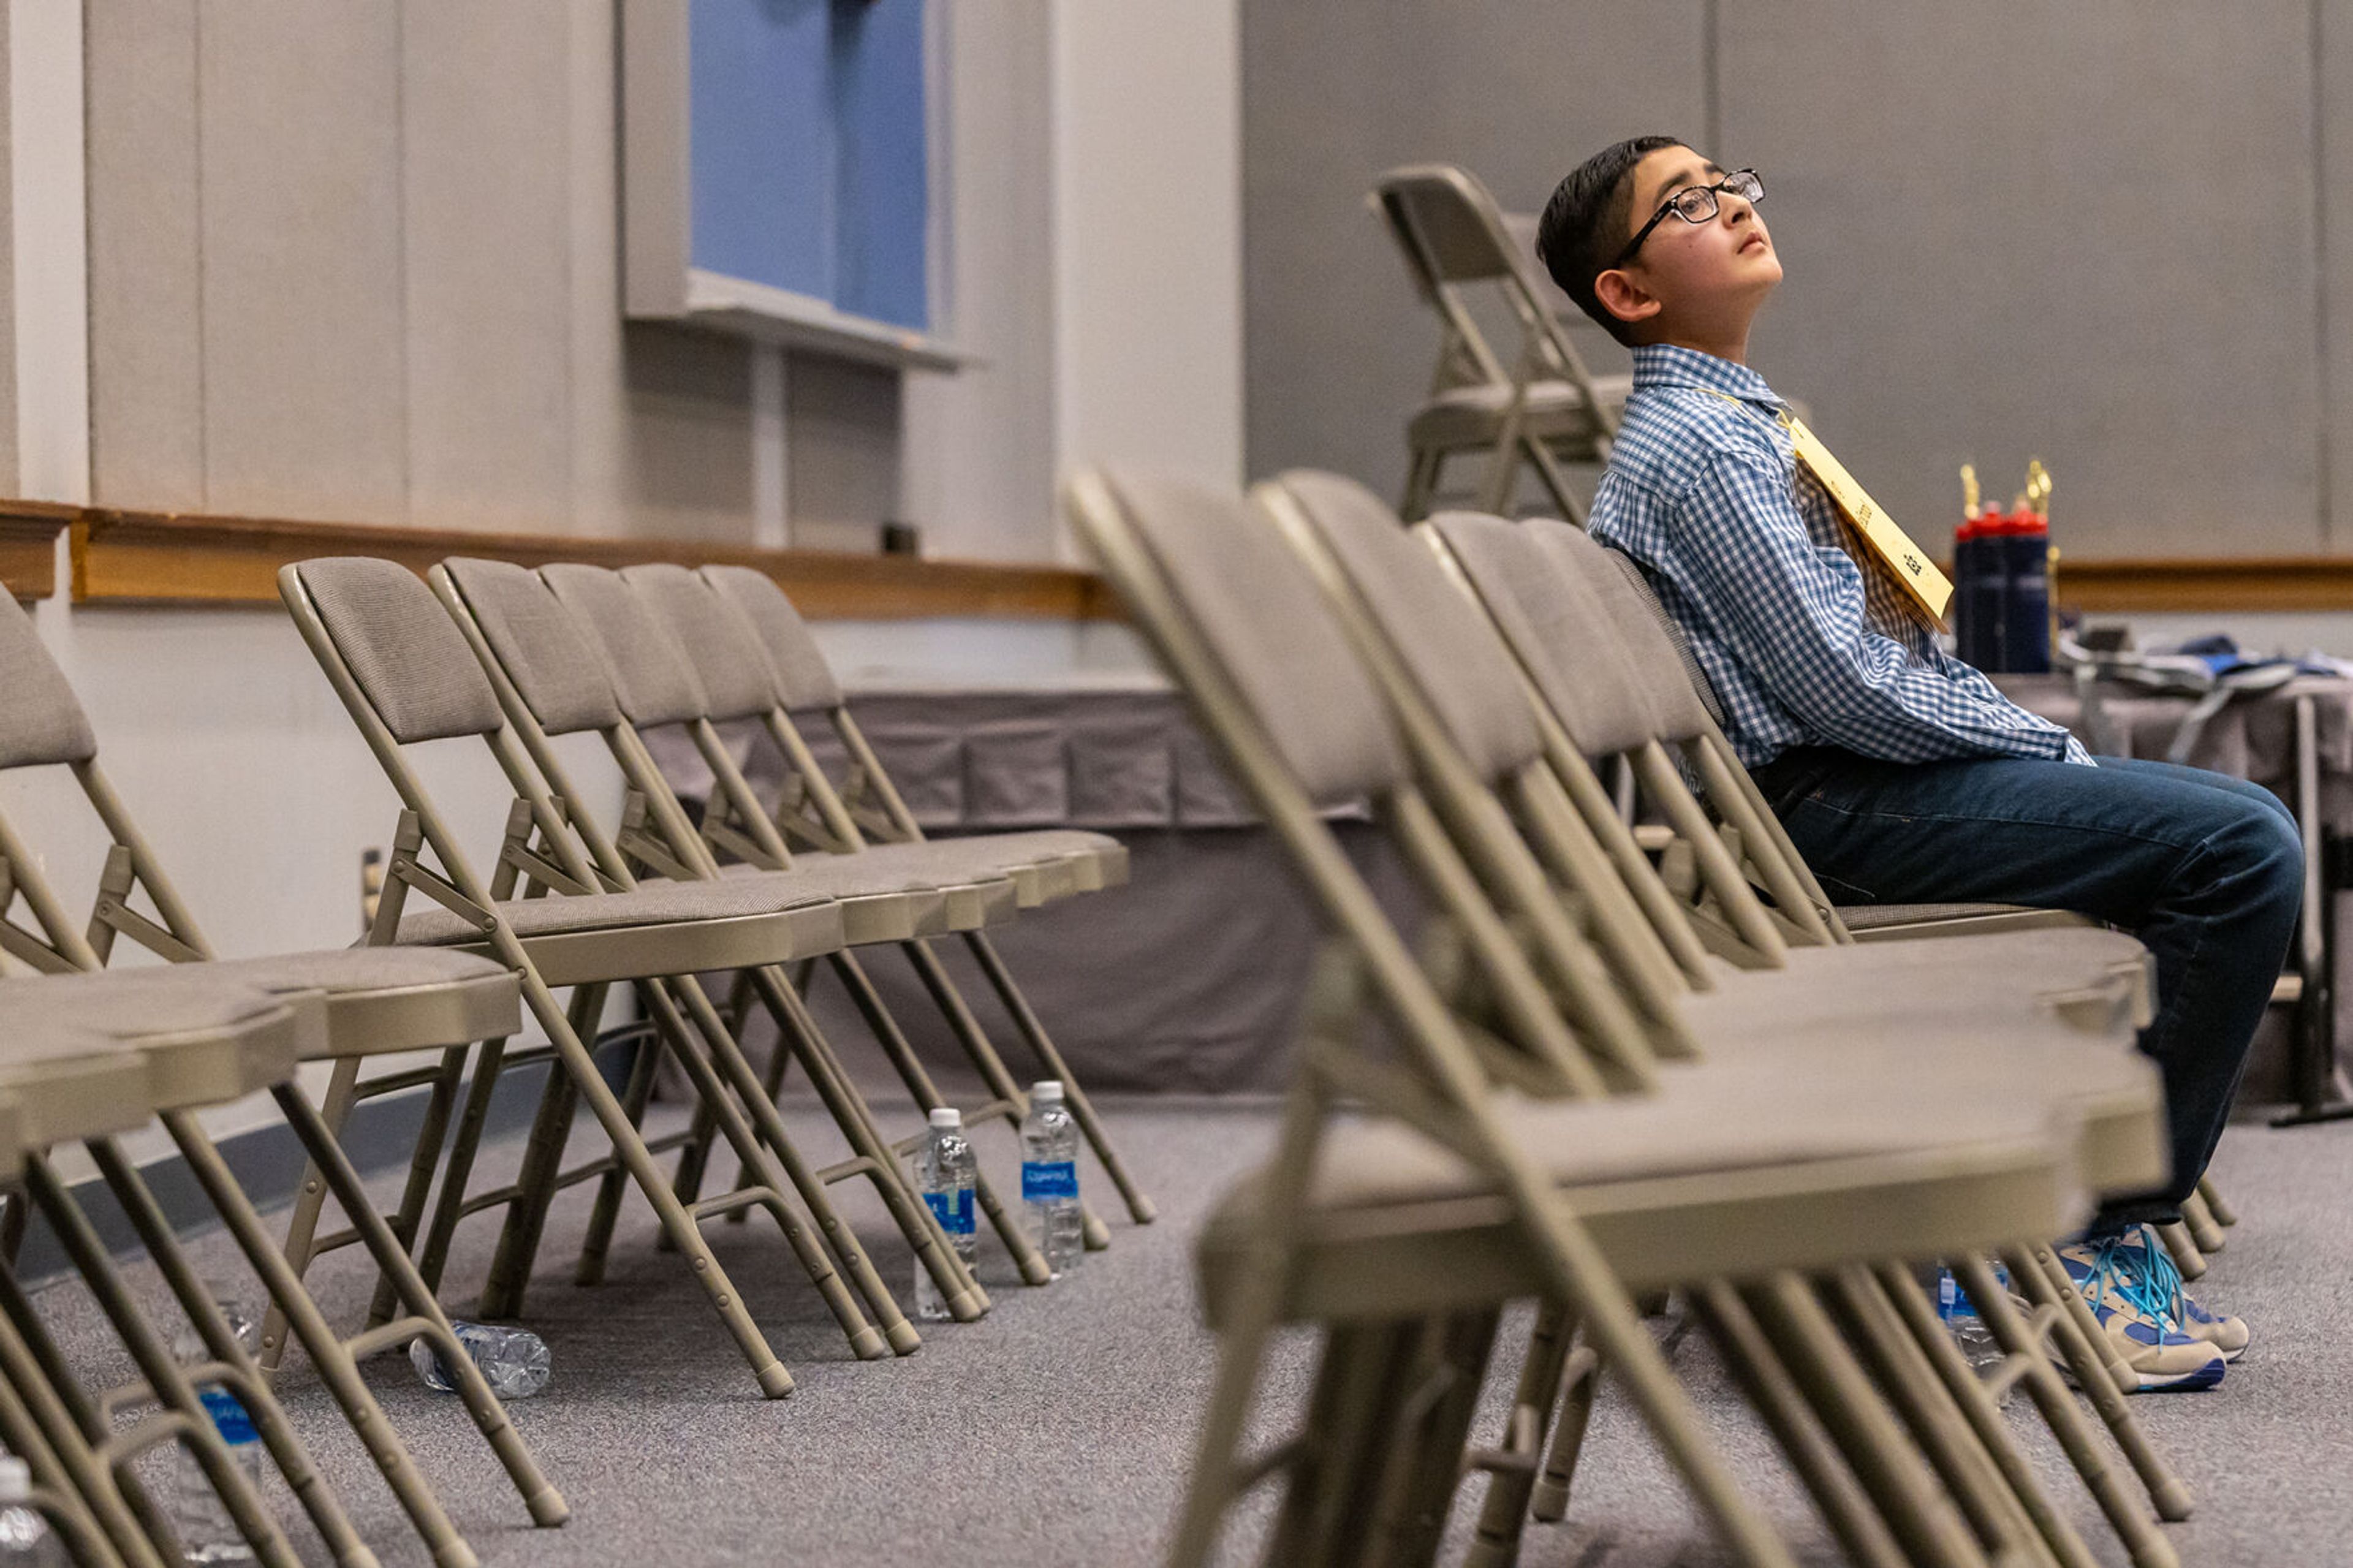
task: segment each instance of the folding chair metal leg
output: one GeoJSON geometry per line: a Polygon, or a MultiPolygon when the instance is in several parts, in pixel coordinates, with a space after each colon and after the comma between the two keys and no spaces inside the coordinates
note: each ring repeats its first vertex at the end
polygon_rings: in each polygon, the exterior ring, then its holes
{"type": "MultiPolygon", "coordinates": [[[[788,1140],[771,1138],[766,1142],[733,1102],[712,1062],[725,1052],[702,1036],[709,1056],[696,1050],[688,1025],[666,986],[656,982],[641,988],[660,1033],[724,1137],[751,1173],[736,1193],[701,1202],[690,1213],[699,1218],[749,1202],[769,1212],[860,1359],[878,1359],[892,1352],[910,1353],[921,1342],[833,1212],[822,1185],[807,1169],[788,1140]],[[851,1249],[845,1264],[882,1328],[869,1323],[827,1249],[786,1202],[783,1187],[790,1181],[829,1238],[843,1237],[851,1249]]],[[[721,1026],[714,1014],[702,1021],[705,1030],[721,1026]]]]}
{"type": "MultiPolygon", "coordinates": [[[[831,955],[832,967],[904,1087],[924,1112],[947,1104],[853,953],[847,951],[831,955]]],[[[975,1169],[976,1201],[1013,1260],[1025,1283],[1040,1287],[1051,1281],[1051,1270],[1018,1216],[1008,1211],[990,1183],[975,1169]]],[[[984,1114],[1000,1115],[1008,1103],[1000,1100],[984,1110],[984,1114]]],[[[1009,1104],[1019,1105],[1018,1097],[1009,1104]]]]}
{"type": "Polygon", "coordinates": [[[1530,1424],[1535,1443],[1525,1468],[1496,1470],[1490,1481],[1465,1563],[1467,1568],[1506,1568],[1514,1561],[1543,1454],[1543,1439],[1556,1404],[1575,1329],[1575,1315],[1564,1305],[1549,1300],[1539,1305],[1514,1395],[1510,1422],[1530,1424]]]}
{"type": "Polygon", "coordinates": [[[1763,1420],[1853,1568],[1905,1568],[1905,1557],[1885,1521],[1873,1509],[1808,1406],[1800,1388],[1736,1292],[1723,1282],[1709,1282],[1687,1292],[1691,1306],[1743,1394],[1763,1420]]]}
{"type": "Polygon", "coordinates": [[[1582,529],[1586,521],[1586,508],[1570,489],[1554,454],[1540,441],[1531,439],[1523,442],[1528,459],[1536,469],[1546,489],[1561,510],[1563,519],[1582,529]]]}
{"type": "Polygon", "coordinates": [[[1551,1436],[1530,1500],[1530,1515],[1540,1521],[1556,1522],[1566,1518],[1575,1475],[1599,1384],[1601,1363],[1593,1347],[1578,1343],[1570,1350],[1563,1368],[1551,1436]]]}
{"type": "MultiPolygon", "coordinates": [[[[2007,1355],[2023,1357],[2021,1382],[2138,1568],[2176,1568],[2178,1557],[2150,1520],[2137,1509],[2096,1442],[2056,1371],[2042,1354],[2038,1339],[2014,1309],[2010,1296],[1983,1258],[1963,1256],[1951,1263],[1992,1338],[2007,1355]]],[[[2055,1325],[2063,1344],[2073,1321],[2063,1318],[2055,1325]]],[[[2026,1259],[2022,1254],[2008,1263],[2015,1279],[2026,1259]]],[[[2100,1391],[2122,1402],[2111,1384],[2100,1391]]]]}
{"type": "Polygon", "coordinates": [[[2209,1255],[2221,1251],[2227,1243],[2226,1235],[2200,1194],[2194,1191],[2182,1204],[2183,1224],[2190,1238],[2201,1253],[2209,1255]]]}
{"type": "MultiPolygon", "coordinates": [[[[299,1568],[299,1562],[280,1526],[228,1451],[185,1371],[146,1320],[90,1225],[39,1154],[26,1156],[25,1185],[131,1357],[151,1396],[183,1424],[176,1436],[204,1470],[234,1524],[259,1560],[272,1568],[299,1568]]],[[[260,1400],[248,1414],[277,1429],[264,1439],[274,1456],[284,1450],[299,1457],[289,1482],[311,1483],[317,1479],[249,1364],[241,1377],[233,1363],[216,1369],[242,1398],[249,1393],[260,1400]]],[[[118,1470],[127,1468],[133,1455],[150,1445],[135,1436],[128,1442],[100,1442],[100,1452],[118,1470]]],[[[347,1542],[351,1529],[331,1500],[326,1510],[347,1542]]],[[[215,1320],[214,1327],[226,1333],[210,1301],[198,1301],[195,1312],[215,1320]]],[[[100,1139],[88,1146],[98,1156],[107,1142],[100,1139]]]]}
{"type": "MultiPolygon", "coordinates": [[[[586,1288],[601,1283],[628,1173],[617,1163],[598,1178],[597,1190],[575,1268],[574,1284],[586,1288]]],[[[640,1040],[633,1058],[629,1077],[620,1100],[631,1125],[641,1131],[661,1051],[658,1041],[649,1038],[640,1040]]],[[[697,1198],[681,1175],[672,1185],[681,1203],[691,1209],[697,1198]]],[[[704,1114],[703,1108],[698,1105],[697,1116],[704,1114]]]]}
{"type": "Polygon", "coordinates": [[[1817,1415],[1913,1563],[1929,1568],[1981,1568],[1986,1560],[1970,1531],[1842,1344],[1820,1305],[1800,1282],[1785,1275],[1743,1289],[1743,1296],[1759,1324],[1797,1376],[1817,1415]]]}
{"type": "Polygon", "coordinates": [[[1382,1465],[1372,1489],[1361,1497],[1372,1517],[1372,1561],[1402,1568],[1425,1568],[1434,1561],[1452,1501],[1462,1479],[1466,1438],[1477,1406],[1501,1311],[1492,1307],[1431,1321],[1423,1326],[1421,1353],[1415,1359],[1415,1375],[1390,1430],[1382,1465]]]}
{"type": "Polygon", "coordinates": [[[986,932],[965,932],[963,939],[1025,1043],[1049,1076],[1064,1083],[1066,1102],[1087,1143],[1121,1195],[1134,1224],[1152,1224],[1157,1209],[1129,1173],[1089,1100],[986,932]]]}
{"type": "MultiPolygon", "coordinates": [[[[581,1089],[577,1075],[560,1070],[551,1073],[531,1131],[516,1183],[517,1195],[509,1205],[479,1308],[489,1318],[519,1318],[548,1212],[554,1199],[581,1089]]],[[[565,1017],[570,1034],[584,1043],[593,1040],[610,985],[600,984],[576,986],[565,1017]]],[[[620,1134],[642,1149],[642,1141],[617,1099],[615,1106],[628,1130],[620,1134]]],[[[603,1081],[592,1055],[586,1064],[586,1072],[603,1081]]]]}
{"type": "Polygon", "coordinates": [[[1418,521],[1427,515],[1430,500],[1436,489],[1443,461],[1443,453],[1430,448],[1419,448],[1411,452],[1407,480],[1398,509],[1400,518],[1407,522],[1418,521]]]}
{"type": "Polygon", "coordinates": [[[54,1528],[76,1568],[127,1568],[121,1556],[99,1526],[96,1516],[43,1433],[7,1371],[7,1357],[0,1354],[0,1444],[26,1461],[35,1489],[29,1501],[54,1528]]]}
{"type": "MultiPolygon", "coordinates": [[[[418,1274],[437,1296],[457,1226],[465,1215],[465,1202],[474,1164],[486,1130],[488,1114],[504,1063],[509,1041],[501,1037],[484,1042],[478,1054],[464,1108],[450,1142],[433,1215],[416,1255],[418,1274]]],[[[562,1076],[560,1068],[551,1068],[551,1079],[562,1076]]]]}
{"type": "Polygon", "coordinates": [[[458,1394],[476,1426],[523,1500],[535,1526],[558,1527],[569,1520],[569,1507],[538,1468],[481,1373],[459,1342],[447,1316],[411,1263],[399,1237],[368,1201],[363,1182],[322,1120],[295,1084],[280,1085],[272,1093],[339,1203],[344,1206],[382,1277],[390,1283],[405,1316],[371,1330],[359,1342],[397,1344],[410,1330],[427,1338],[456,1382],[458,1394]]]}
{"type": "Polygon", "coordinates": [[[2200,1176],[2196,1190],[2216,1223],[2226,1229],[2239,1224],[2239,1216],[2210,1176],[2200,1176]]]}
{"type": "MultiPolygon", "coordinates": [[[[284,1249],[289,1264],[298,1278],[305,1277],[313,1259],[318,1224],[325,1204],[325,1191],[315,1169],[306,1169],[290,1218],[284,1249]]],[[[355,1057],[334,1061],[323,1110],[329,1124],[341,1131],[353,1105],[361,1062],[355,1057]]],[[[280,1366],[285,1347],[286,1323],[282,1310],[272,1301],[267,1306],[261,1326],[259,1363],[265,1373],[274,1374],[280,1366]]]]}
{"type": "Polygon", "coordinates": [[[10,1268],[0,1268],[0,1439],[35,1468],[36,1479],[81,1500],[113,1552],[130,1568],[164,1568],[164,1553],[170,1550],[168,1532],[156,1533],[161,1521],[134,1489],[127,1494],[94,1447],[104,1440],[104,1424],[53,1353],[44,1356],[37,1348],[54,1350],[10,1268]],[[55,1467],[45,1479],[42,1466],[55,1467]]]}
{"type": "Polygon", "coordinates": [[[2088,1568],[2094,1562],[2078,1532],[2053,1510],[2010,1437],[2010,1429],[1989,1387],[1963,1356],[1915,1280],[1901,1265],[1880,1265],[1874,1271],[1888,1305],[1978,1437],[1985,1449],[2031,1516],[2046,1545],[2066,1568],[2088,1568]]]}
{"type": "Polygon", "coordinates": [[[2104,1357],[2114,1354],[2114,1347],[2092,1318],[2088,1307],[2049,1247],[2008,1251],[2004,1260],[2022,1295],[2038,1306],[2057,1305],[2062,1314],[2054,1328],[2056,1342],[2075,1378],[2144,1487],[2158,1517],[2170,1522],[2189,1519],[2195,1504],[2189,1488],[2157,1450],[2131,1412],[2116,1373],[2132,1375],[2119,1362],[2111,1369],[2104,1357]]]}
{"type": "Polygon", "coordinates": [[[272,1461],[336,1560],[346,1568],[373,1568],[376,1557],[362,1542],[337,1497],[317,1471],[265,1383],[263,1373],[229,1331],[209,1292],[180,1249],[170,1222],[153,1195],[110,1141],[99,1140],[89,1146],[100,1173],[180,1307],[205,1344],[207,1357],[231,1370],[222,1380],[243,1405],[272,1461]]]}
{"type": "MultiPolygon", "coordinates": [[[[431,1489],[419,1476],[402,1442],[358,1373],[353,1357],[294,1274],[206,1132],[189,1111],[166,1111],[161,1117],[193,1174],[273,1299],[285,1310],[292,1334],[300,1342],[440,1568],[476,1568],[479,1559],[453,1526],[431,1489]]],[[[325,1171],[332,1167],[326,1155],[341,1156],[330,1140],[324,1147],[307,1150],[325,1171]]],[[[352,1219],[362,1226],[374,1212],[362,1194],[352,1219]]],[[[315,1112],[303,1100],[301,1116],[287,1107],[290,1119],[301,1122],[315,1112]]]]}
{"type": "Polygon", "coordinates": [[[2194,1280],[2202,1277],[2209,1268],[2205,1257],[2185,1225],[2179,1221],[2159,1225],[2154,1227],[2170,1255],[2184,1280],[2194,1280]]]}
{"type": "Polygon", "coordinates": [[[1335,1323],[1325,1333],[1301,1437],[1277,1450],[1266,1474],[1284,1473],[1289,1479],[1261,1559],[1269,1564],[1340,1563],[1361,1560],[1367,1510],[1359,1506],[1368,1488],[1352,1484],[1389,1436],[1401,1386],[1410,1372],[1410,1353],[1422,1331],[1419,1322],[1409,1321],[1335,1323]]]}
{"type": "MultiPolygon", "coordinates": [[[[985,1313],[989,1304],[985,1291],[962,1263],[926,1205],[916,1200],[903,1180],[899,1158],[876,1130],[870,1111],[843,1070],[800,996],[779,971],[755,971],[754,987],[827,1110],[852,1148],[856,1172],[868,1177],[922,1266],[938,1286],[954,1319],[970,1322],[985,1313]]],[[[773,1101],[763,1100],[749,1109],[780,1138],[783,1130],[773,1101]]]]}
{"type": "MultiPolygon", "coordinates": [[[[2061,1549],[2052,1536],[2075,1548],[2067,1568],[2097,1568],[2082,1544],[2063,1525],[2021,1463],[2004,1467],[1987,1443],[1988,1432],[1968,1420],[1887,1302],[1875,1278],[1861,1267],[1836,1270],[1821,1286],[1835,1316],[1885,1399],[1955,1500],[1990,1560],[2029,1563],[2059,1568],[2061,1549]]],[[[1994,1434],[1994,1448],[2015,1455],[2008,1433],[1994,1434]]]]}
{"type": "MultiPolygon", "coordinates": [[[[410,1167],[390,1226],[406,1256],[415,1247],[455,1105],[470,1047],[460,1045],[445,1049],[439,1072],[429,1088],[426,1110],[412,1152],[410,1167]]],[[[366,1321],[371,1328],[390,1321],[397,1310],[397,1292],[393,1278],[381,1272],[366,1321]]],[[[341,1137],[341,1126],[331,1120],[326,1123],[334,1136],[341,1137]]]]}

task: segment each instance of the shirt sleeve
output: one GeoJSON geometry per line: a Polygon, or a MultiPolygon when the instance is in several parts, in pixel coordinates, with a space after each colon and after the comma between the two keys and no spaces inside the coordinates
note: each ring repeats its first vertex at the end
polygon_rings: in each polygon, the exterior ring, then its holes
{"type": "Polygon", "coordinates": [[[1687,584],[1731,653],[1745,664],[1768,692],[1824,742],[1863,754],[1903,763],[1997,755],[2085,763],[2091,759],[2065,731],[2020,709],[1982,680],[1964,681],[1924,663],[1868,624],[1861,569],[1841,549],[1815,543],[1795,505],[1785,471],[1761,455],[1728,450],[1714,455],[1696,480],[1677,517],[1680,553],[1692,570],[1687,584]]]}

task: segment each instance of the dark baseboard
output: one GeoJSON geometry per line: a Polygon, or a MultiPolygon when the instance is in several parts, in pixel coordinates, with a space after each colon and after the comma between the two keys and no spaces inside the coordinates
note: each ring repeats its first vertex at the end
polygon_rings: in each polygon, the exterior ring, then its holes
{"type": "MultiPolygon", "coordinates": [[[[290,1128],[280,1121],[221,1139],[216,1145],[236,1179],[258,1209],[267,1212],[290,1205],[307,1165],[303,1152],[290,1128]]],[[[410,1161],[429,1091],[422,1087],[358,1103],[347,1121],[340,1142],[363,1176],[406,1166],[410,1161]]],[[[185,1238],[216,1228],[220,1223],[180,1154],[174,1153],[140,1167],[141,1174],[177,1233],[185,1238]]],[[[527,1128],[535,1111],[548,1068],[543,1062],[501,1075],[485,1123],[486,1141],[527,1128]]],[[[72,1186],[75,1201],[115,1257],[137,1256],[144,1252],[129,1221],[102,1180],[93,1176],[72,1186]]],[[[17,1278],[29,1286],[69,1270],[69,1262],[56,1237],[36,1215],[17,1262],[17,1278]]]]}

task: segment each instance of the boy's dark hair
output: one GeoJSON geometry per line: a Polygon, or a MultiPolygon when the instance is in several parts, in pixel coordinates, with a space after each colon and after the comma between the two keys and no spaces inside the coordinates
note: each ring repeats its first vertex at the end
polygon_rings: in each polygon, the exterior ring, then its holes
{"type": "Polygon", "coordinates": [[[1585,312],[1621,343],[1631,345],[1630,327],[1599,302],[1592,288],[1597,276],[1613,266],[1631,234],[1632,171],[1642,157],[1662,148],[1690,144],[1672,136],[1647,135],[1622,140],[1585,161],[1560,181],[1540,216],[1535,241],[1535,254],[1558,287],[1585,312]]]}

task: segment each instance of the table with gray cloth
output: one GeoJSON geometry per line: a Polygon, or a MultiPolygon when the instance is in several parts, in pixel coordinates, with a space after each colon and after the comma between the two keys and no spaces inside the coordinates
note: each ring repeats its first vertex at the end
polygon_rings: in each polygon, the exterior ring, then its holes
{"type": "MultiPolygon", "coordinates": [[[[2239,695],[2206,718],[2180,761],[2265,785],[2320,830],[2321,843],[2308,845],[2308,866],[2316,874],[2324,946],[2310,955],[2291,955],[2316,997],[2310,1006],[2275,1009],[2260,1039],[2249,1079],[2249,1098],[2297,1099],[2312,1108],[2335,1059],[2335,1042],[2353,1023],[2353,988],[2343,952],[2328,952],[2347,887],[2337,862],[2346,858],[2338,844],[2353,837],[2353,680],[2331,677],[2301,676],[2268,691],[2239,695]],[[2309,707],[2313,794],[2302,799],[2298,749],[2299,707],[2309,707]]],[[[2168,760],[2197,698],[2158,693],[2113,679],[2092,683],[2094,714],[2086,716],[2084,691],[2073,673],[1999,675],[1991,678],[2011,700],[2117,755],[2168,760]]]]}
{"type": "MultiPolygon", "coordinates": [[[[1175,691],[1155,679],[1103,676],[1017,686],[870,687],[851,692],[851,711],[929,837],[1067,826],[1113,834],[1130,851],[1129,883],[1026,911],[990,934],[1073,1070],[1092,1091],[1277,1092],[1287,1080],[1290,1041],[1320,932],[1319,918],[1286,857],[1211,754],[1175,691]]],[[[903,955],[890,948],[860,956],[928,1064],[947,1075],[962,1072],[962,1058],[903,955]]],[[[1388,907],[1410,919],[1414,904],[1405,874],[1366,821],[1342,816],[1332,826],[1388,907]]],[[[1029,1076],[1029,1059],[958,939],[934,942],[1018,1075],[1029,1076]]],[[[691,803],[707,795],[711,776],[685,737],[672,730],[647,737],[666,773],[691,803]]],[[[727,735],[764,797],[773,799],[784,762],[755,726],[731,727],[727,735]]],[[[866,1032],[835,982],[821,970],[811,996],[820,1020],[839,1041],[856,1043],[866,1032]]],[[[811,715],[799,727],[837,784],[848,763],[827,722],[811,715]]],[[[862,1082],[889,1081],[871,1050],[850,1049],[862,1082]]],[[[746,1043],[764,1049],[769,1034],[762,1021],[746,1043]]]]}

